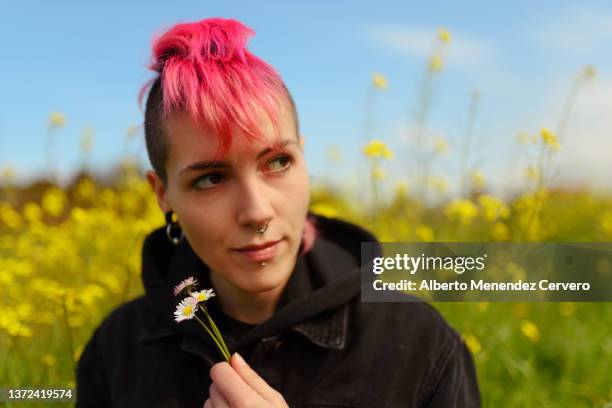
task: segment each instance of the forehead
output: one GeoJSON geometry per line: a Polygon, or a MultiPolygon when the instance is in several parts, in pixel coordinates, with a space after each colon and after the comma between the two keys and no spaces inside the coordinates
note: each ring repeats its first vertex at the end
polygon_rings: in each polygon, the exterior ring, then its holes
{"type": "Polygon", "coordinates": [[[219,160],[225,157],[229,158],[255,151],[259,151],[266,147],[273,147],[283,140],[298,140],[297,127],[291,103],[283,99],[277,114],[278,126],[278,134],[276,133],[272,122],[263,109],[256,107],[257,119],[258,140],[249,139],[243,129],[237,124],[230,126],[231,144],[225,156],[217,156],[220,146],[224,141],[220,135],[210,126],[204,123],[194,121],[186,112],[174,112],[170,114],[165,122],[165,134],[169,149],[168,165],[175,164],[180,165],[193,160],[219,160]]]}

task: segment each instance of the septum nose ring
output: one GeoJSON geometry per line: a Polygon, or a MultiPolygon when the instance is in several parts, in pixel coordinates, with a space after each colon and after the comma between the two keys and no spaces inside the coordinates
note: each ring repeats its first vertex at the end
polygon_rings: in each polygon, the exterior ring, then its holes
{"type": "Polygon", "coordinates": [[[268,224],[264,224],[263,226],[255,229],[256,232],[261,234],[265,232],[267,230],[268,226],[268,224]]]}

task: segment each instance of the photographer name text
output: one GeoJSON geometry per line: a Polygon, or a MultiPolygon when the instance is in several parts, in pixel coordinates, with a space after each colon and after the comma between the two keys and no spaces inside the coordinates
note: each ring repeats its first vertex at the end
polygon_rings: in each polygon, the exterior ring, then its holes
{"type": "Polygon", "coordinates": [[[484,291],[535,291],[539,290],[546,291],[589,291],[591,287],[590,283],[586,282],[553,282],[544,279],[533,282],[520,280],[511,282],[492,282],[472,279],[468,282],[452,281],[440,281],[433,279],[423,280],[419,283],[405,279],[395,282],[388,282],[378,279],[373,281],[373,289],[377,291],[484,291]]]}

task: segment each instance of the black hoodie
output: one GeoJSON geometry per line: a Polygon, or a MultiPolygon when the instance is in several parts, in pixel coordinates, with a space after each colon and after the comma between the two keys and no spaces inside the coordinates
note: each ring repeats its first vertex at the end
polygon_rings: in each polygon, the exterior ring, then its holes
{"type": "MultiPolygon", "coordinates": [[[[282,394],[290,407],[465,407],[480,406],[480,397],[472,358],[458,335],[433,308],[422,302],[394,303],[361,303],[360,298],[361,242],[378,242],[374,236],[357,225],[316,215],[315,221],[319,234],[312,249],[299,258],[274,315],[260,325],[250,325],[234,320],[222,312],[215,297],[207,301],[207,308],[219,326],[231,352],[238,351],[266,382],[282,394]]],[[[175,247],[167,239],[162,228],[147,236],[143,248],[142,276],[146,295],[123,305],[111,313],[96,330],[83,352],[77,368],[77,407],[201,407],[208,396],[210,382],[209,369],[221,359],[214,345],[195,320],[174,323],[173,314],[178,299],[172,295],[172,287],[188,276],[197,277],[201,288],[212,288],[208,269],[185,240],[175,247]]]]}

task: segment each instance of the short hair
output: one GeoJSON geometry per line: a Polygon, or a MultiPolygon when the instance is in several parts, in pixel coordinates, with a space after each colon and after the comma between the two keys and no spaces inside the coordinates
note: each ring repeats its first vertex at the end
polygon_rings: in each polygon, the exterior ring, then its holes
{"type": "Polygon", "coordinates": [[[224,155],[231,148],[233,127],[238,126],[250,141],[261,140],[262,136],[258,126],[257,106],[261,108],[271,121],[275,132],[279,132],[278,114],[283,98],[290,102],[296,124],[296,132],[299,138],[298,116],[293,98],[279,75],[274,68],[250,52],[246,46],[248,38],[254,35],[254,31],[234,19],[211,18],[195,22],[175,25],[153,41],[153,54],[149,68],[158,73],[157,77],[145,84],[138,95],[141,103],[143,95],[149,89],[145,110],[144,130],[147,150],[152,167],[163,181],[167,181],[165,166],[170,147],[168,137],[165,133],[164,123],[169,114],[176,111],[186,112],[195,122],[212,128],[219,137],[218,157],[224,155]]]}

